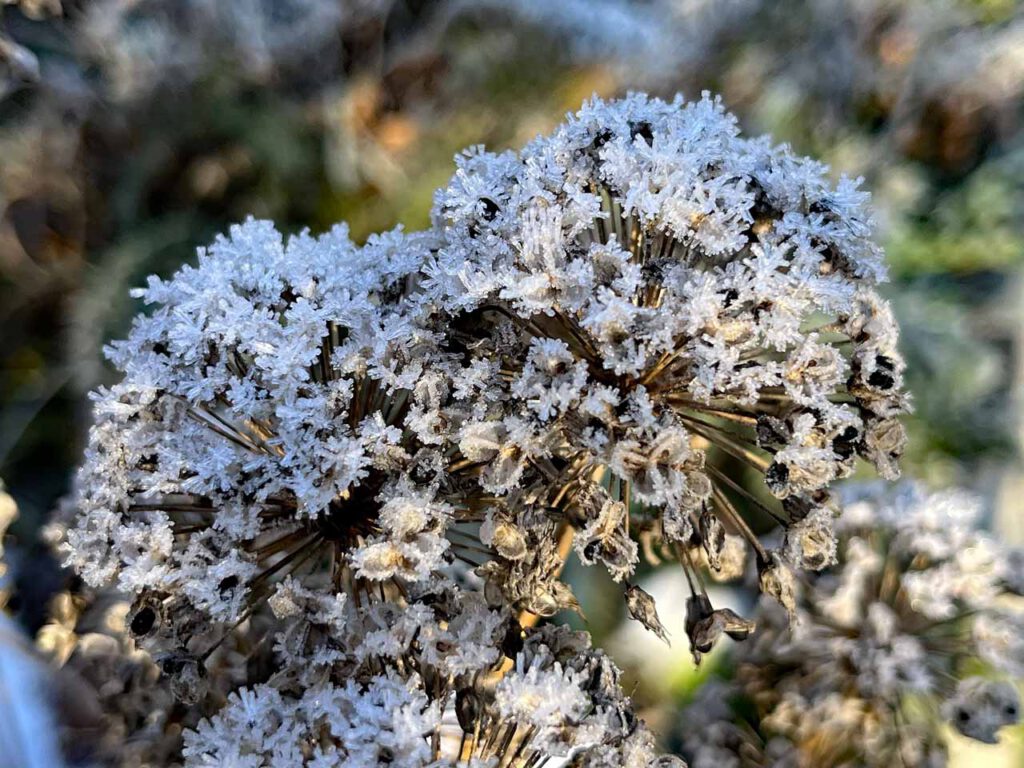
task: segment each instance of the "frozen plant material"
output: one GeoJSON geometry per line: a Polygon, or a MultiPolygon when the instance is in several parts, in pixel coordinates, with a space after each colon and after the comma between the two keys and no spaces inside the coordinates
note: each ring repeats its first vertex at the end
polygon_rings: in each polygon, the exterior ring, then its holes
{"type": "Polygon", "coordinates": [[[329,764],[419,766],[428,764],[430,752],[427,736],[438,726],[440,714],[421,690],[410,690],[403,681],[392,675],[379,675],[361,685],[349,680],[344,686],[325,683],[306,689],[297,698],[286,698],[274,687],[260,686],[233,694],[222,712],[200,725],[198,732],[187,737],[185,753],[190,765],[205,766],[232,764],[246,764],[254,766],[329,764]]]}
{"type": "Polygon", "coordinates": [[[637,718],[619,686],[619,672],[605,655],[590,648],[587,636],[559,627],[524,630],[508,613],[487,608],[477,596],[450,590],[420,594],[412,603],[376,602],[361,608],[345,605],[345,621],[333,628],[302,619],[277,640],[282,666],[268,682],[233,693],[223,710],[185,735],[187,767],[243,763],[254,766],[345,764],[405,768],[432,766],[553,766],[566,763],[595,768],[629,765],[638,768],[683,765],[655,752],[653,736],[637,718]],[[324,644],[303,655],[291,655],[289,648],[294,639],[324,644]],[[306,632],[295,632],[306,621],[306,632]]]}
{"type": "Polygon", "coordinates": [[[302,233],[286,243],[270,223],[250,220],[200,252],[198,267],[186,266],[167,282],[155,278],[138,294],[152,309],[135,320],[129,339],[110,345],[109,357],[124,374],[122,382],[95,394],[96,419],[70,508],[74,516],[64,545],[67,561],[93,587],[112,585],[135,600],[127,623],[132,634],[148,648],[176,653],[188,669],[196,668],[230,627],[242,621],[290,575],[323,594],[406,589],[395,584],[428,581],[462,550],[444,537],[448,525],[462,513],[466,498],[451,493],[458,480],[432,445],[438,441],[437,401],[449,391],[436,334],[417,320],[422,313],[407,291],[426,253],[426,238],[392,231],[356,249],[341,226],[318,238],[302,233]]]}
{"type": "MultiPolygon", "coordinates": [[[[451,408],[455,446],[478,473],[481,489],[494,496],[504,524],[535,532],[537,518],[549,519],[552,530],[575,529],[575,549],[584,564],[602,563],[619,582],[631,576],[640,555],[631,533],[651,532],[691,573],[695,591],[701,591],[690,548],[700,548],[713,568],[719,567],[727,534],[744,538],[782,600],[788,568],[820,569],[834,560],[832,482],[851,473],[858,456],[871,462],[884,478],[895,479],[906,436],[898,417],[909,408],[893,316],[875,286],[886,277],[881,251],[873,240],[866,194],[846,177],[833,186],[824,166],[760,139],[740,137],[735,119],[714,99],[667,102],[636,94],[618,102],[591,101],[549,136],[541,136],[519,153],[465,152],[448,187],[437,194],[433,218],[442,244],[426,266],[428,288],[451,317],[449,345],[466,359],[453,384],[464,400],[451,408]],[[750,514],[785,528],[782,555],[771,554],[747,523],[750,514]],[[760,478],[751,489],[735,466],[760,478]]],[[[521,561],[486,573],[494,582],[521,561]]]]}
{"type": "Polygon", "coordinates": [[[1022,676],[1020,633],[1024,623],[1020,586],[1015,577],[1020,557],[977,529],[979,502],[963,491],[928,492],[916,485],[903,484],[893,489],[865,485],[848,489],[846,511],[839,525],[838,567],[810,577],[809,587],[797,593],[795,610],[800,622],[790,628],[776,605],[764,603],[758,614],[759,632],[748,644],[734,648],[734,679],[702,695],[681,719],[687,754],[696,768],[726,764],[744,768],[766,765],[944,766],[945,760],[944,721],[969,738],[995,744],[1002,728],[1020,721],[1020,698],[1010,680],[1022,676]],[[719,706],[724,701],[734,702],[735,709],[719,706]],[[732,762],[722,762],[722,754],[732,754],[732,762]]]}
{"type": "MultiPolygon", "coordinates": [[[[198,724],[200,709],[177,702],[168,680],[161,680],[161,666],[144,652],[136,648],[123,622],[129,604],[112,593],[100,594],[60,592],[50,602],[48,623],[41,628],[35,643],[55,668],[54,677],[60,717],[59,734],[68,766],[103,765],[124,768],[142,765],[169,765],[180,759],[181,741],[180,724],[198,724]]],[[[220,677],[212,664],[210,678],[220,677]]],[[[213,682],[231,682],[230,678],[213,682]]]]}

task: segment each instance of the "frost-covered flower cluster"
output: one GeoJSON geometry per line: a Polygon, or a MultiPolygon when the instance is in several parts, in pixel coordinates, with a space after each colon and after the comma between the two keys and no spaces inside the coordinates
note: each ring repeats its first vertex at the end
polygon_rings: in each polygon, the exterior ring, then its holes
{"type": "Polygon", "coordinates": [[[776,607],[764,604],[758,616],[759,632],[752,641],[735,649],[735,679],[702,692],[683,720],[688,755],[694,766],[902,765],[944,766],[946,749],[941,727],[944,722],[969,738],[994,744],[1001,728],[1020,721],[1020,698],[1014,683],[1024,672],[1024,609],[1021,552],[1007,549],[978,529],[979,501],[959,491],[927,492],[915,484],[902,484],[893,491],[876,486],[851,487],[842,521],[837,569],[813,577],[796,599],[797,622],[788,628],[776,607]],[[732,700],[735,711],[722,704],[732,700]]]}
{"type": "Polygon", "coordinates": [[[92,589],[115,589],[131,598],[125,627],[172,681],[178,698],[209,718],[183,741],[190,765],[392,764],[542,765],[551,757],[593,766],[654,765],[653,740],[632,713],[612,663],[574,634],[532,623],[579,605],[559,573],[572,548],[585,565],[601,563],[623,588],[628,614],[664,637],[653,599],[631,581],[640,558],[677,560],[692,584],[686,628],[696,660],[723,634],[743,640],[754,625],[728,609],[714,610],[703,587],[703,566],[722,578],[742,573],[746,546],[754,552],[761,590],[795,611],[795,570],[819,570],[835,560],[833,481],[851,473],[859,456],[893,479],[905,437],[898,418],[908,408],[893,316],[874,288],[885,274],[862,193],[850,179],[828,184],[824,167],[761,139],[745,139],[717,100],[665,102],[638,95],[616,102],[592,101],[557,130],[513,154],[469,150],[436,200],[431,230],[410,235],[398,229],[356,246],[341,225],[318,238],[303,232],[287,240],[268,222],[249,220],[200,252],[198,264],[136,292],[148,309],[107,353],[124,378],[94,395],[96,417],[62,542],[67,561],[92,589]],[[211,667],[239,637],[273,658],[242,677],[211,675],[211,667]],[[754,530],[774,521],[784,529],[783,546],[773,549],[754,530]]]}
{"type": "MultiPolygon", "coordinates": [[[[496,497],[493,520],[528,536],[545,517],[576,528],[575,548],[584,564],[601,562],[616,580],[628,580],[639,558],[631,532],[658,540],[692,572],[686,549],[698,543],[714,567],[730,534],[743,537],[756,554],[765,590],[784,599],[790,565],[817,570],[833,560],[831,525],[836,509],[827,487],[865,457],[888,479],[896,478],[906,435],[897,417],[908,409],[893,317],[874,287],[886,274],[864,205],[866,197],[850,179],[829,185],[824,167],[764,140],[740,137],[735,120],[714,100],[664,102],[636,94],[619,102],[592,101],[550,136],[540,137],[519,153],[465,152],[449,187],[437,194],[433,220],[441,241],[425,268],[427,285],[451,317],[450,346],[463,354],[453,385],[466,403],[450,422],[452,447],[477,468],[482,490],[496,497]],[[751,531],[746,510],[787,529],[783,553],[770,553],[751,531]],[[762,479],[752,490],[738,480],[747,469],[762,479]]],[[[521,580],[506,577],[536,550],[500,558],[484,575],[518,590],[507,596],[520,603],[521,580]]]]}
{"type": "MultiPolygon", "coordinates": [[[[78,483],[77,518],[67,534],[68,561],[93,587],[111,583],[136,599],[129,627],[149,647],[201,659],[232,624],[242,621],[289,575],[326,595],[431,582],[453,561],[476,565],[490,599],[545,617],[577,603],[558,575],[570,538],[583,563],[602,562],[616,580],[627,580],[638,562],[639,543],[673,553],[698,583],[694,547],[716,571],[740,536],[756,551],[763,589],[787,603],[793,566],[819,569],[832,559],[830,481],[850,473],[859,454],[893,478],[904,437],[897,416],[907,407],[892,315],[872,286],[885,275],[860,194],[846,179],[831,189],[820,166],[761,140],[744,139],[718,103],[707,98],[690,104],[636,97],[589,104],[552,136],[538,139],[519,154],[466,153],[450,186],[437,194],[434,231],[409,235],[397,230],[356,247],[342,226],[316,239],[304,233],[286,242],[268,222],[249,221],[200,254],[199,264],[137,292],[152,309],[108,353],[125,378],[96,396],[96,421],[78,483]],[[770,553],[746,523],[749,512],[774,518],[787,530],[784,550],[770,553]],[[766,494],[748,490],[718,456],[760,473],[766,494]]],[[[657,629],[655,609],[630,587],[631,614],[657,629]]],[[[723,623],[704,599],[692,622],[723,623]]]]}
{"type": "Polygon", "coordinates": [[[540,766],[570,763],[598,768],[628,765],[638,768],[681,765],[681,761],[655,753],[652,735],[637,718],[619,686],[619,672],[605,655],[590,648],[587,636],[558,626],[525,631],[508,611],[490,610],[478,595],[452,589],[425,594],[412,603],[378,601],[362,607],[343,601],[329,605],[292,584],[281,587],[273,604],[275,612],[294,621],[274,642],[281,664],[269,681],[233,693],[222,710],[185,735],[184,755],[188,766],[253,765],[463,766],[540,766]],[[297,609],[312,600],[323,612],[300,615],[297,609]]]}
{"type": "Polygon", "coordinates": [[[442,566],[451,545],[443,535],[456,510],[438,494],[441,486],[450,486],[443,455],[433,449],[438,378],[430,368],[439,352],[434,333],[416,322],[417,302],[405,299],[404,285],[426,256],[422,237],[393,232],[356,249],[341,227],[317,239],[303,234],[286,244],[269,223],[249,222],[201,254],[198,268],[186,268],[168,282],[155,279],[139,295],[155,309],[137,320],[129,338],[110,347],[111,359],[126,372],[123,382],[96,394],[96,421],[79,481],[76,521],[67,534],[68,560],[93,587],[109,584],[136,598],[129,629],[148,646],[196,656],[207,653],[220,626],[241,622],[287,575],[300,574],[310,588],[339,593],[352,586],[353,573],[372,583],[425,581],[442,566]]]}

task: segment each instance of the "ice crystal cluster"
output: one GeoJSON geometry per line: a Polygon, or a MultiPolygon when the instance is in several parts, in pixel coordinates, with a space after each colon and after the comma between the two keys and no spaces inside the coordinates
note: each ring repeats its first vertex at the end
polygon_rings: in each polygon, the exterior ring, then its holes
{"type": "Polygon", "coordinates": [[[736,646],[736,679],[702,692],[698,703],[682,719],[692,765],[696,768],[715,766],[889,765],[944,766],[946,749],[941,727],[944,722],[966,737],[988,743],[996,743],[1001,728],[1020,721],[1020,699],[1013,682],[1024,674],[1024,587],[1021,552],[1008,550],[977,528],[979,501],[962,491],[927,492],[915,484],[902,484],[894,490],[871,486],[851,488],[840,527],[839,564],[834,571],[813,577],[797,598],[797,622],[788,628],[775,607],[764,605],[758,615],[759,633],[746,645],[736,646]]]}
{"type": "Polygon", "coordinates": [[[763,139],[744,138],[717,100],[665,102],[636,94],[615,103],[596,100],[518,153],[467,151],[449,185],[437,193],[431,230],[409,235],[398,229],[355,246],[344,228],[286,239],[267,222],[249,220],[199,253],[199,263],[136,292],[148,309],[108,354],[124,378],[95,394],[95,417],[64,543],[67,561],[92,588],[115,588],[132,599],[126,629],[155,659],[183,699],[205,708],[220,686],[209,667],[239,635],[274,653],[183,744],[190,765],[524,765],[565,757],[581,766],[653,765],[652,739],[632,713],[610,662],[578,636],[534,621],[580,606],[559,573],[571,546],[585,565],[600,563],[622,585],[628,614],[664,636],[652,598],[631,582],[640,558],[678,561],[691,581],[687,632],[696,659],[723,634],[743,640],[754,625],[731,611],[712,608],[701,573],[739,575],[749,546],[763,591],[795,611],[795,569],[819,570],[835,560],[833,481],[851,473],[859,456],[893,479],[905,438],[898,416],[908,409],[893,317],[875,287],[885,274],[862,192],[847,178],[830,185],[824,167],[763,139]],[[778,549],[753,532],[774,523],[785,533],[778,549]]]}

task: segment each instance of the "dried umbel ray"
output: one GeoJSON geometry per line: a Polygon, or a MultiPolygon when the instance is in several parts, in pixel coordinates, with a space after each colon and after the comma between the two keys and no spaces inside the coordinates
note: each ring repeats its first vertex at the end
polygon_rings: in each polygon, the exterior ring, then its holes
{"type": "Polygon", "coordinates": [[[759,632],[749,643],[734,647],[735,676],[728,684],[702,691],[696,704],[681,717],[689,756],[695,768],[809,765],[932,766],[945,765],[944,723],[976,741],[996,743],[1003,727],[1019,722],[1021,705],[1014,681],[1024,675],[1024,602],[1024,557],[976,529],[980,508],[978,500],[955,490],[929,493],[917,485],[903,484],[894,490],[873,486],[852,487],[845,495],[847,509],[839,525],[838,565],[833,571],[814,575],[795,600],[798,623],[790,628],[776,605],[766,604],[758,611],[759,632]]]}
{"type": "Polygon", "coordinates": [[[549,136],[540,137],[518,154],[467,151],[448,187],[435,196],[434,223],[441,244],[426,266],[426,287],[450,318],[448,348],[463,357],[452,384],[461,404],[449,418],[456,445],[485,492],[497,496],[483,537],[501,556],[482,570],[489,582],[519,604],[526,597],[516,577],[540,550],[500,545],[527,538],[541,525],[574,527],[576,550],[584,564],[601,562],[616,580],[629,579],[639,558],[636,538],[654,537],[684,565],[698,598],[704,596],[693,548],[716,567],[729,535],[743,537],[756,555],[763,590],[791,604],[789,565],[817,570],[834,559],[832,482],[852,472],[857,457],[866,458],[885,478],[895,478],[906,435],[897,417],[908,409],[893,314],[874,289],[886,275],[865,208],[866,196],[847,178],[832,187],[822,166],[763,140],[744,138],[716,100],[665,102],[636,94],[618,102],[592,101],[549,136]],[[782,552],[770,552],[747,523],[752,514],[786,529],[782,552]],[[745,483],[736,467],[759,477],[760,488],[745,483]]]}

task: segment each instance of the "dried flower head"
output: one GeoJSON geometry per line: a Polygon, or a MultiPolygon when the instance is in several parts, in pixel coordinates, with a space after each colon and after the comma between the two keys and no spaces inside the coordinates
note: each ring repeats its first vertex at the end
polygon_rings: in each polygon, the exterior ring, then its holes
{"type": "Polygon", "coordinates": [[[975,530],[979,508],[977,500],[962,492],[927,493],[919,486],[905,483],[893,490],[870,485],[848,489],[846,512],[841,521],[837,569],[815,575],[795,599],[800,623],[790,628],[775,605],[763,604],[758,616],[759,632],[749,644],[735,647],[735,678],[726,688],[703,693],[684,721],[688,751],[695,767],[719,765],[722,753],[731,753],[733,766],[799,765],[944,766],[946,745],[940,727],[945,720],[962,734],[984,742],[995,743],[1000,727],[1020,721],[1020,702],[1015,687],[1002,678],[1022,676],[1020,630],[1024,623],[1024,608],[1013,582],[1015,558],[989,536],[975,530]],[[738,709],[700,713],[711,701],[732,699],[738,709]]]}
{"type": "Polygon", "coordinates": [[[138,294],[154,309],[136,320],[129,338],[110,347],[109,356],[125,375],[120,383],[95,395],[96,419],[72,504],[76,513],[64,547],[68,561],[92,586],[112,585],[135,599],[129,622],[130,632],[148,647],[187,654],[188,668],[208,654],[225,627],[242,622],[290,574],[325,594],[387,588],[427,580],[460,550],[443,536],[457,510],[438,494],[453,484],[442,455],[432,447],[439,429],[437,403],[447,392],[434,333],[417,322],[417,303],[405,294],[425,254],[424,237],[392,232],[356,249],[340,227],[317,239],[303,233],[286,243],[269,223],[249,220],[200,254],[198,267],[185,267],[167,282],[153,278],[138,294]]]}
{"type": "Polygon", "coordinates": [[[685,550],[698,545],[717,567],[726,532],[744,537],[766,570],[777,560],[750,529],[744,514],[762,515],[786,528],[785,557],[799,568],[820,569],[833,559],[831,482],[850,473],[858,456],[871,461],[885,478],[894,478],[905,438],[898,416],[908,408],[893,316],[874,288],[885,276],[880,249],[873,243],[865,195],[848,178],[831,187],[824,167],[761,139],[745,139],[718,101],[671,102],[635,95],[609,104],[595,98],[554,132],[516,153],[465,152],[450,185],[436,196],[434,219],[442,243],[428,264],[426,285],[451,317],[449,346],[466,360],[453,385],[466,396],[452,411],[453,442],[510,524],[529,532],[542,514],[554,529],[575,528],[577,552],[584,563],[602,562],[617,581],[629,577],[639,558],[631,533],[652,530],[691,572],[685,550]],[[760,489],[740,482],[736,467],[760,475],[760,489]]]}

